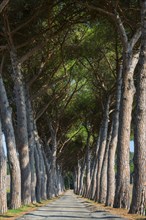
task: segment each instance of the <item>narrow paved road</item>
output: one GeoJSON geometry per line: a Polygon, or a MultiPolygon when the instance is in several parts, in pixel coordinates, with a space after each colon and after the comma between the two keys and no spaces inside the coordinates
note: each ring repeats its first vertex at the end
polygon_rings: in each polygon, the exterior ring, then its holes
{"type": "Polygon", "coordinates": [[[67,191],[64,196],[63,196],[59,199],[50,203],[44,207],[42,207],[37,210],[27,214],[17,219],[18,220],[33,220],[31,219],[41,220],[45,219],[52,220],[80,220],[85,219],[83,220],[102,219],[107,219],[116,220],[120,219],[122,220],[122,218],[113,215],[108,212],[101,210],[95,210],[94,208],[90,207],[90,205],[82,199],[76,197],[78,196],[74,195],[72,191],[67,191]]]}

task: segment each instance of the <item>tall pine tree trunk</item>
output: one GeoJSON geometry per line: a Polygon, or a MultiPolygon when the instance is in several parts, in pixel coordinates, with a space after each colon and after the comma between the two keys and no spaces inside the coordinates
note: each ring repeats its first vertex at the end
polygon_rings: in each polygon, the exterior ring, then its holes
{"type": "Polygon", "coordinates": [[[81,164],[79,159],[78,158],[77,169],[77,192],[75,193],[79,194],[80,188],[81,186],[80,185],[81,181],[80,183],[81,177],[81,164]]]}
{"type": "Polygon", "coordinates": [[[25,95],[23,81],[20,64],[19,65],[15,49],[12,49],[10,52],[11,61],[13,70],[13,74],[12,75],[14,84],[15,96],[17,112],[17,142],[19,154],[21,171],[21,193],[22,203],[26,205],[27,204],[31,203],[31,172],[30,167],[29,152],[28,139],[27,124],[26,105],[25,95]]]}
{"type": "Polygon", "coordinates": [[[143,215],[145,215],[146,202],[146,18],[146,0],[142,0],[140,1],[141,9],[141,28],[142,32],[141,41],[141,47],[139,61],[137,70],[138,72],[137,76],[138,82],[137,80],[136,102],[136,107],[135,122],[134,153],[134,177],[133,192],[132,201],[130,209],[130,213],[137,213],[143,215]]]}
{"type": "Polygon", "coordinates": [[[7,173],[7,164],[6,157],[4,151],[3,144],[2,133],[1,122],[1,118],[0,121],[0,213],[2,214],[6,212],[7,212],[7,191],[6,187],[7,183],[6,181],[7,173]]]}
{"type": "Polygon", "coordinates": [[[15,137],[12,120],[12,111],[9,105],[9,104],[5,88],[5,86],[4,86],[2,77],[0,74],[0,111],[2,118],[2,124],[4,131],[7,149],[8,160],[10,168],[11,187],[10,192],[10,208],[15,209],[20,207],[21,205],[21,179],[20,166],[17,154],[16,148],[15,137]]]}
{"type": "Polygon", "coordinates": [[[82,195],[83,189],[83,183],[84,175],[86,167],[85,161],[83,161],[83,163],[81,167],[81,172],[80,179],[79,192],[79,193],[77,194],[82,195]]]}
{"type": "Polygon", "coordinates": [[[34,151],[35,146],[36,148],[35,136],[34,138],[35,125],[33,111],[31,102],[29,94],[29,88],[26,88],[26,99],[27,115],[27,124],[28,136],[29,152],[30,161],[31,175],[31,202],[34,203],[36,202],[36,194],[35,190],[36,186],[36,171],[35,166],[34,151]]]}
{"type": "Polygon", "coordinates": [[[38,140],[38,151],[40,160],[40,164],[41,178],[41,198],[44,200],[48,199],[47,198],[47,190],[46,192],[47,183],[46,168],[45,169],[44,159],[42,151],[43,151],[42,146],[39,141],[39,138],[38,140]]]}
{"type": "Polygon", "coordinates": [[[57,195],[57,185],[56,170],[56,166],[57,150],[57,130],[56,132],[55,127],[54,129],[52,123],[49,119],[49,128],[51,135],[52,144],[51,159],[50,174],[50,182],[49,186],[50,192],[50,197],[58,196],[57,195]]]}
{"type": "Polygon", "coordinates": [[[94,162],[93,171],[93,176],[90,178],[92,178],[91,181],[91,186],[90,199],[94,199],[95,198],[96,186],[97,175],[98,163],[98,152],[100,143],[101,129],[102,128],[100,128],[98,137],[96,146],[96,150],[94,162]]]}
{"type": "Polygon", "coordinates": [[[104,157],[102,167],[101,173],[100,184],[99,202],[101,203],[105,203],[106,202],[107,190],[107,173],[108,159],[109,143],[110,145],[112,131],[113,127],[113,125],[112,123],[110,130],[110,131],[108,135],[106,146],[104,157]]]}
{"type": "Polygon", "coordinates": [[[121,98],[121,94],[122,78],[121,80],[122,74],[122,65],[121,65],[119,70],[117,84],[116,104],[116,108],[114,113],[112,121],[113,125],[113,128],[111,140],[109,148],[108,161],[107,178],[107,192],[106,205],[109,206],[113,206],[114,201],[115,189],[115,155],[117,146],[118,136],[119,120],[120,102],[121,98]]]}
{"type": "Polygon", "coordinates": [[[86,149],[87,147],[86,154],[86,190],[85,197],[89,198],[88,197],[88,196],[90,185],[90,168],[91,162],[90,147],[90,132],[88,131],[87,130],[88,134],[87,139],[86,145],[87,143],[86,149]]]}
{"type": "Polygon", "coordinates": [[[45,152],[43,150],[42,154],[43,152],[44,163],[46,171],[47,179],[46,186],[46,190],[47,198],[49,198],[49,186],[50,172],[50,165],[47,157],[45,152]]]}
{"type": "Polygon", "coordinates": [[[78,171],[77,173],[77,168],[75,168],[74,171],[73,180],[74,178],[74,192],[76,195],[77,191],[77,182],[78,176],[77,178],[78,171]]]}
{"type": "Polygon", "coordinates": [[[97,173],[96,190],[95,201],[98,201],[99,199],[100,187],[100,183],[101,173],[103,161],[106,145],[107,138],[108,126],[109,115],[110,99],[110,95],[107,99],[105,106],[103,119],[101,131],[100,144],[98,154],[98,159],[97,164],[98,162],[97,173]]]}
{"type": "Polygon", "coordinates": [[[40,159],[38,149],[38,145],[36,140],[36,145],[34,149],[34,156],[35,162],[36,176],[36,198],[37,202],[40,202],[41,200],[41,176],[40,163],[40,159]]]}
{"type": "Polygon", "coordinates": [[[126,208],[128,209],[130,205],[130,177],[129,156],[129,144],[130,140],[131,122],[131,116],[132,110],[133,98],[135,91],[134,83],[133,80],[133,76],[136,65],[138,61],[139,53],[134,56],[133,57],[130,45],[123,57],[123,84],[121,100],[119,123],[118,145],[117,152],[117,172],[116,189],[114,203],[114,207],[126,208]]]}

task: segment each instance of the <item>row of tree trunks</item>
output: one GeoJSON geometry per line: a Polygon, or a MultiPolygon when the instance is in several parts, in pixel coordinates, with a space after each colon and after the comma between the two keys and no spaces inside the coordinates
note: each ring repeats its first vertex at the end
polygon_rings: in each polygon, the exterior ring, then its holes
{"type": "MultiPolygon", "coordinates": [[[[11,193],[10,206],[12,208],[18,208],[22,204],[26,205],[32,202],[40,201],[43,199],[49,198],[49,194],[52,187],[58,188],[60,187],[56,186],[61,178],[56,181],[57,176],[56,171],[56,148],[54,144],[53,162],[48,161],[39,140],[36,125],[34,118],[33,111],[29,95],[29,88],[25,84],[23,77],[21,64],[18,58],[16,49],[12,38],[11,33],[9,22],[6,13],[3,17],[6,40],[7,40],[8,49],[10,56],[12,71],[11,77],[12,77],[14,88],[15,101],[16,109],[16,122],[17,120],[15,135],[12,122],[12,114],[3,82],[1,74],[3,65],[3,59],[1,64],[0,79],[0,111],[2,119],[2,125],[4,132],[6,141],[8,158],[9,165],[10,169],[11,183],[10,195],[11,193]],[[50,172],[53,176],[53,181],[51,185],[48,184],[51,178],[50,172]],[[48,164],[51,164],[49,168],[48,169],[48,164]]],[[[59,171],[57,175],[61,175],[59,171]]],[[[0,161],[4,161],[5,157],[4,158],[0,161]]]]}
{"type": "MultiPolygon", "coordinates": [[[[86,5],[89,9],[94,10],[105,15],[110,17],[114,21],[121,39],[121,43],[123,47],[122,82],[122,89],[120,105],[120,117],[115,115],[113,121],[118,119],[115,117],[119,117],[119,122],[115,123],[114,124],[118,132],[118,135],[114,128],[113,129],[112,139],[109,149],[109,153],[108,172],[108,182],[111,186],[108,192],[107,196],[106,204],[119,208],[124,208],[128,209],[130,208],[130,212],[135,213],[139,213],[144,214],[145,204],[146,199],[145,196],[145,191],[146,177],[145,172],[146,166],[145,135],[146,130],[145,125],[145,98],[146,94],[145,87],[145,64],[146,60],[145,55],[146,51],[146,24],[145,20],[146,12],[146,0],[140,0],[141,12],[141,27],[135,33],[131,39],[128,39],[127,31],[115,6],[114,11],[110,12],[101,8],[91,5],[86,5]],[[134,178],[133,197],[131,205],[131,209],[130,206],[130,178],[129,155],[129,147],[131,127],[131,119],[133,103],[133,98],[135,93],[135,89],[133,77],[135,68],[137,63],[139,59],[138,74],[136,99],[135,136],[135,142],[134,165],[135,169],[134,174],[134,178]],[[116,191],[114,186],[116,181],[113,181],[114,171],[109,170],[109,169],[113,169],[114,164],[111,162],[111,158],[114,161],[116,147],[117,145],[117,164],[116,187],[116,191]],[[142,32],[140,58],[138,53],[134,55],[135,46],[140,38],[142,32]],[[116,141],[114,145],[112,141],[116,141]],[[118,144],[117,141],[117,135],[118,137],[118,144]],[[115,140],[114,139],[115,134],[115,140]]],[[[97,191],[97,196],[96,201],[99,197],[99,188],[97,191]]],[[[99,166],[97,170],[101,170],[101,166],[99,166]]],[[[97,184],[97,188],[99,184],[98,177],[97,184]]],[[[97,178],[100,174],[100,171],[99,174],[97,172],[97,178]]]]}
{"type": "Polygon", "coordinates": [[[20,167],[16,149],[15,135],[14,132],[12,120],[12,111],[9,105],[9,104],[5,88],[2,77],[2,75],[0,75],[0,111],[2,119],[2,125],[5,137],[7,149],[7,153],[9,164],[11,182],[10,197],[10,208],[15,209],[15,208],[19,208],[21,204],[21,178],[20,167]]]}
{"type": "Polygon", "coordinates": [[[22,75],[21,71],[21,67],[18,61],[16,52],[13,48],[10,53],[11,60],[13,69],[13,76],[15,91],[16,102],[17,112],[17,130],[19,131],[19,135],[17,137],[18,148],[20,160],[21,169],[22,193],[22,204],[28,204],[32,201],[33,202],[38,201],[39,203],[42,199],[46,199],[48,194],[50,199],[51,198],[58,195],[57,190],[58,186],[57,185],[56,162],[57,143],[56,138],[56,134],[53,129],[51,124],[49,124],[51,133],[51,137],[53,142],[52,146],[52,159],[50,163],[50,170],[46,174],[46,168],[42,152],[42,148],[40,144],[39,138],[35,121],[34,122],[33,112],[29,96],[29,92],[28,88],[24,88],[24,84],[22,75]],[[49,179],[50,184],[47,186],[47,179],[49,179]],[[49,193],[46,192],[48,190],[49,193]]]}
{"type": "MultiPolygon", "coordinates": [[[[10,196],[10,208],[15,209],[19,207],[23,204],[29,204],[32,202],[39,202],[43,199],[50,198],[59,194],[64,188],[64,184],[60,168],[56,169],[56,157],[57,145],[56,139],[57,138],[53,139],[52,159],[53,160],[49,161],[41,145],[37,130],[36,123],[34,119],[33,112],[29,95],[29,90],[25,86],[21,71],[21,67],[18,61],[16,52],[13,48],[10,53],[11,61],[13,69],[13,74],[12,74],[14,85],[15,97],[16,105],[17,113],[16,111],[17,121],[17,132],[14,133],[14,130],[12,120],[12,113],[9,104],[6,92],[2,78],[2,76],[0,73],[0,114],[2,118],[2,125],[5,136],[6,142],[8,159],[10,170],[11,183],[10,196]],[[16,142],[14,141],[16,136],[16,142]]],[[[3,184],[6,177],[6,171],[4,174],[5,166],[4,164],[2,169],[1,169],[3,177],[1,186],[3,186],[3,190],[2,194],[4,194],[5,189],[3,184]]],[[[1,211],[3,213],[8,209],[3,207],[5,201],[7,204],[7,199],[3,196],[2,206],[1,211]]],[[[4,156],[1,160],[3,164],[6,159],[1,150],[1,157],[4,156]]]]}
{"type": "MultiPolygon", "coordinates": [[[[133,76],[136,65],[138,61],[139,53],[133,56],[131,50],[123,55],[123,65],[120,65],[119,70],[117,82],[116,103],[116,107],[113,116],[111,130],[107,138],[109,123],[109,114],[110,96],[107,100],[104,117],[102,124],[101,131],[99,136],[100,140],[96,163],[96,168],[93,175],[96,179],[94,187],[91,191],[96,191],[95,195],[88,197],[111,206],[129,208],[130,204],[129,197],[130,176],[129,163],[129,152],[130,130],[131,118],[132,106],[134,91],[133,76]],[[115,179],[115,155],[117,144],[118,142],[117,163],[118,168],[117,175],[117,182],[115,179]],[[121,80],[123,74],[123,85],[121,80]],[[122,100],[121,97],[121,89],[122,91],[122,100]],[[120,121],[119,118],[119,111],[120,113],[120,121]],[[117,183],[115,188],[115,181],[117,183]],[[118,127],[120,122],[120,128],[118,127]]],[[[90,187],[93,186],[91,183],[90,187]]],[[[141,194],[143,195],[144,190],[141,194]]],[[[92,178],[91,181],[92,184],[92,178]]]]}
{"type": "MultiPolygon", "coordinates": [[[[105,110],[105,114],[102,125],[97,161],[95,167],[97,166],[91,179],[90,187],[93,187],[92,179],[95,174],[97,174],[96,179],[96,184],[94,185],[94,189],[90,189],[90,191],[94,191],[96,186],[96,191],[94,199],[99,202],[104,203],[110,206],[128,208],[133,213],[145,214],[145,197],[146,177],[145,173],[141,173],[139,169],[145,171],[146,165],[146,160],[145,149],[144,144],[146,140],[145,133],[146,129],[145,124],[145,119],[146,115],[145,110],[145,95],[146,97],[145,84],[145,48],[146,48],[145,44],[146,40],[145,38],[146,34],[144,29],[146,25],[143,24],[141,52],[139,58],[139,53],[132,55],[132,47],[127,53],[123,55],[123,65],[120,66],[117,87],[117,92],[116,107],[115,111],[113,115],[112,124],[112,128],[107,139],[109,116],[109,109],[110,99],[108,99],[107,104],[105,110]],[[129,154],[130,131],[131,121],[132,106],[135,89],[133,81],[133,76],[135,68],[139,59],[138,71],[139,70],[138,78],[137,93],[136,123],[135,134],[135,154],[134,158],[135,172],[134,178],[133,197],[131,205],[130,209],[130,179],[129,154]],[[115,182],[115,166],[115,153],[118,144],[117,155],[117,178],[115,182]],[[121,84],[121,79],[123,76],[123,81],[121,84]],[[116,187],[114,186],[116,181],[116,187]]],[[[93,199],[88,193],[86,196],[93,199]]],[[[85,176],[87,179],[87,172],[85,176]]],[[[88,186],[84,186],[85,189],[88,186]]],[[[146,8],[146,2],[145,5],[146,8]]]]}
{"type": "MultiPolygon", "coordinates": [[[[141,35],[141,30],[139,29],[135,32],[134,36],[129,40],[124,26],[122,21],[118,13],[115,8],[114,13],[107,13],[107,11],[102,10],[103,15],[104,14],[110,16],[115,22],[116,26],[117,26],[122,45],[123,45],[123,72],[122,76],[123,80],[122,85],[122,91],[120,111],[119,132],[118,138],[117,159],[119,163],[118,162],[117,170],[116,193],[115,199],[114,202],[114,207],[118,207],[129,208],[130,204],[130,195],[129,197],[130,189],[130,180],[129,157],[129,144],[130,140],[131,122],[131,117],[133,98],[135,91],[135,89],[133,79],[134,70],[138,60],[138,53],[135,58],[135,56],[133,56],[133,50],[135,45],[139,39],[141,35]]],[[[100,8],[93,8],[96,10],[101,12],[100,8]]]]}
{"type": "MultiPolygon", "coordinates": [[[[91,199],[94,199],[95,201],[99,200],[100,191],[102,190],[102,192],[104,191],[105,187],[103,187],[103,185],[101,181],[102,173],[103,172],[105,171],[103,167],[102,169],[103,161],[107,163],[108,155],[108,151],[110,140],[110,136],[108,143],[107,140],[108,127],[109,119],[109,110],[111,97],[109,96],[105,105],[103,122],[102,123],[97,141],[96,146],[95,156],[94,157],[93,155],[91,160],[91,154],[89,149],[90,139],[90,135],[92,135],[88,132],[86,147],[86,154],[85,163],[83,162],[82,166],[79,160],[78,163],[78,167],[75,173],[75,193],[80,194],[91,199]],[[84,177],[86,181],[84,183],[84,177]],[[91,164],[92,159],[93,160],[92,164],[91,164]]],[[[111,133],[110,131],[110,135],[111,137],[111,133]]],[[[107,173],[106,171],[105,174],[107,173]]]]}
{"type": "Polygon", "coordinates": [[[122,88],[120,108],[119,127],[117,150],[117,170],[116,189],[114,203],[114,207],[121,208],[125,208],[129,209],[130,205],[130,178],[129,155],[129,151],[130,151],[129,147],[131,127],[131,119],[133,99],[135,91],[135,88],[133,78],[135,68],[138,61],[139,53],[135,56],[133,52],[134,47],[141,35],[141,33],[140,29],[137,30],[132,38],[129,40],[124,26],[120,17],[116,10],[114,14],[115,23],[116,23],[123,47],[123,61],[122,84],[122,88]]]}

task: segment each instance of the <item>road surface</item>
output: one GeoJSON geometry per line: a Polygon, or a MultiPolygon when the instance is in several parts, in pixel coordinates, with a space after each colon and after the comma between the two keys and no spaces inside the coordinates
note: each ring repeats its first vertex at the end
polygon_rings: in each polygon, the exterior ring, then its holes
{"type": "Polygon", "coordinates": [[[62,197],[57,200],[54,201],[43,207],[41,207],[37,210],[27,214],[21,217],[17,218],[17,220],[34,220],[32,219],[41,220],[84,220],[82,219],[87,220],[103,219],[120,220],[125,219],[111,214],[110,213],[103,210],[96,210],[95,207],[91,206],[91,204],[87,202],[85,202],[85,200],[74,195],[72,191],[67,191],[62,197]]]}

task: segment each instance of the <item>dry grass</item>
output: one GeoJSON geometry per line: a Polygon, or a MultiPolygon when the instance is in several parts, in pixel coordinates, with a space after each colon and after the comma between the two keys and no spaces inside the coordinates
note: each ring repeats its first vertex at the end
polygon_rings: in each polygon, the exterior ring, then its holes
{"type": "Polygon", "coordinates": [[[125,218],[131,220],[144,220],[144,219],[146,220],[146,217],[135,214],[128,214],[128,210],[119,208],[116,208],[108,207],[103,204],[97,203],[88,199],[82,198],[84,201],[88,203],[88,207],[91,211],[102,210],[110,212],[112,214],[117,215],[123,218],[125,218]]]}

